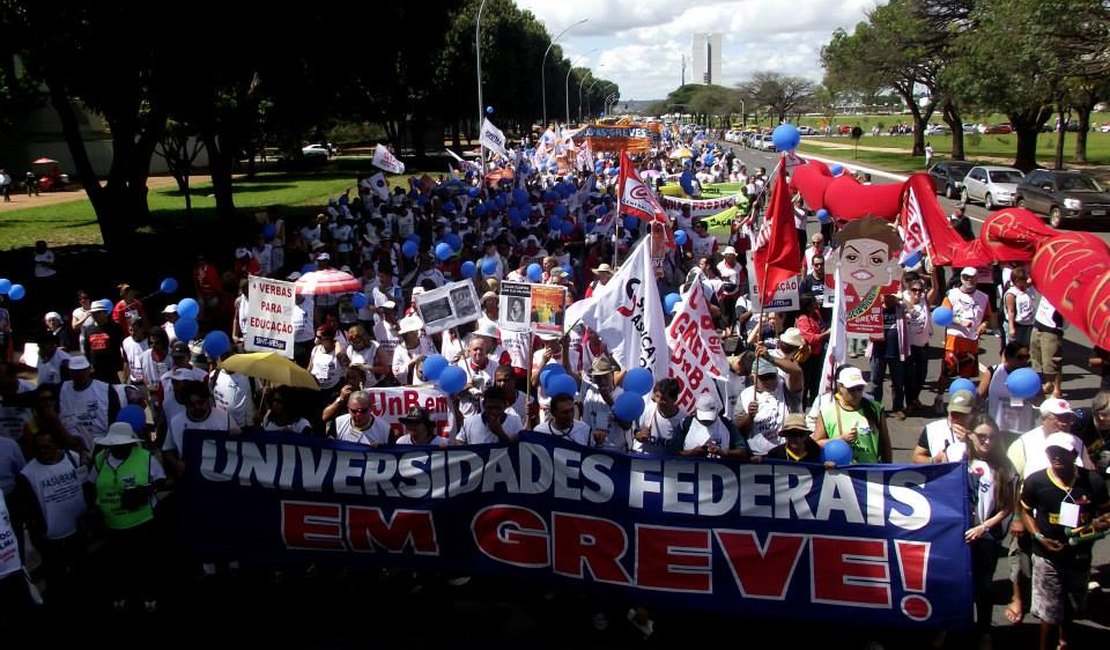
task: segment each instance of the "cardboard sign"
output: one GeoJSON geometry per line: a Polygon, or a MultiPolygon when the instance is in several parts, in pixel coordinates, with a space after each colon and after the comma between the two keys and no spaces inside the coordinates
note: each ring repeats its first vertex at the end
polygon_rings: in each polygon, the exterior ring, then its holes
{"type": "Polygon", "coordinates": [[[463,324],[477,320],[481,316],[480,303],[473,283],[467,280],[455,282],[417,296],[416,307],[424,323],[425,332],[430,335],[463,324]]]}
{"type": "Polygon", "coordinates": [[[294,357],[294,331],[295,283],[256,276],[249,276],[248,318],[243,332],[245,351],[276,352],[290,359],[294,357]]]}
{"type": "Polygon", "coordinates": [[[499,308],[499,326],[504,330],[518,332],[552,333],[562,335],[565,321],[566,288],[556,285],[510,282],[501,282],[501,290],[499,308]]]}

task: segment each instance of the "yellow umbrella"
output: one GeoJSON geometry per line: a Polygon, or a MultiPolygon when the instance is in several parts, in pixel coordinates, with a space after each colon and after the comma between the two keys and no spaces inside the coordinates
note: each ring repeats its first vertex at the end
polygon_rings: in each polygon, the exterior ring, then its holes
{"type": "Polygon", "coordinates": [[[315,390],[319,390],[319,386],[315,378],[306,370],[280,354],[273,352],[254,352],[233,355],[219,363],[222,368],[248,376],[269,381],[274,384],[315,390]]]}
{"type": "Polygon", "coordinates": [[[669,157],[672,159],[693,158],[693,154],[690,149],[684,147],[680,147],[671,152],[669,157]]]}

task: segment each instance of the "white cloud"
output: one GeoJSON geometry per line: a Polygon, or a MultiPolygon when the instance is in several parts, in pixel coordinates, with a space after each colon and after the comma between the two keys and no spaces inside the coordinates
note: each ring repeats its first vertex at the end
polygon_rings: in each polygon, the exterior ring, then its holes
{"type": "Polygon", "coordinates": [[[718,32],[723,34],[722,85],[732,86],[749,78],[754,72],[773,71],[802,76],[818,81],[822,75],[819,52],[836,28],[853,29],[878,0],[843,0],[835,4],[824,0],[792,0],[773,2],[766,0],[701,1],[685,0],[516,0],[518,6],[535,14],[552,36],[585,17],[588,21],[569,30],[559,41],[568,59],[598,49],[581,63],[594,69],[598,76],[620,84],[622,99],[662,99],[680,84],[683,54],[687,59],[686,79],[691,81],[693,65],[689,62],[693,33],[718,32]]]}

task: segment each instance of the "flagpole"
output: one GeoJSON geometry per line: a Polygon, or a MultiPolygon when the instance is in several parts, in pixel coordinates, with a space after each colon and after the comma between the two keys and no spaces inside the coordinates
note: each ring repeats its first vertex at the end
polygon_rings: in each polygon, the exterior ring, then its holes
{"type": "MultiPolygon", "coordinates": [[[[622,224],[621,207],[621,198],[622,190],[621,185],[620,176],[618,173],[618,181],[616,191],[617,202],[614,228],[613,255],[613,267],[616,268],[618,264],[617,258],[618,258],[620,235],[620,229],[622,224]]],[[[617,159],[623,164],[625,157],[623,149],[617,159]]]]}

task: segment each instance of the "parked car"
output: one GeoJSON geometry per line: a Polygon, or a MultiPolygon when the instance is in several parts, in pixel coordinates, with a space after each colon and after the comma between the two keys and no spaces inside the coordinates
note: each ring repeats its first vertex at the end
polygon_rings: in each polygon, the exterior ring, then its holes
{"type": "Polygon", "coordinates": [[[964,179],[964,183],[961,193],[961,200],[966,204],[973,200],[981,202],[990,210],[996,207],[1012,205],[1017,186],[1023,177],[1022,171],[1011,167],[982,165],[971,168],[964,179]]]}
{"type": "Polygon", "coordinates": [[[302,148],[302,155],[307,158],[319,158],[328,159],[331,155],[331,149],[325,144],[315,143],[307,145],[302,148]]]}
{"type": "Polygon", "coordinates": [[[935,191],[950,199],[955,199],[960,197],[965,176],[974,167],[974,163],[963,161],[939,161],[928,170],[929,175],[933,179],[935,191]]]}
{"type": "Polygon", "coordinates": [[[1009,123],[1002,123],[983,127],[980,133],[987,134],[1008,134],[1013,133],[1013,126],[1009,123]]]}
{"type": "Polygon", "coordinates": [[[1055,228],[1060,228],[1064,221],[1089,218],[1105,218],[1110,212],[1110,193],[1093,178],[1075,171],[1037,169],[1029,173],[1017,187],[1015,204],[1041,214],[1048,215],[1050,225],[1055,228]]]}
{"type": "Polygon", "coordinates": [[[947,125],[939,124],[928,124],[924,130],[924,135],[929,136],[949,134],[949,128],[947,125]]]}
{"type": "Polygon", "coordinates": [[[815,128],[807,125],[803,125],[798,127],[799,134],[804,136],[807,135],[818,135],[819,131],[815,128]]]}
{"type": "Polygon", "coordinates": [[[772,135],[768,134],[760,134],[753,137],[753,148],[768,152],[774,152],[777,151],[773,142],[772,135]]]}
{"type": "Polygon", "coordinates": [[[850,135],[852,131],[852,127],[849,125],[840,125],[837,131],[839,135],[850,135]]]}

